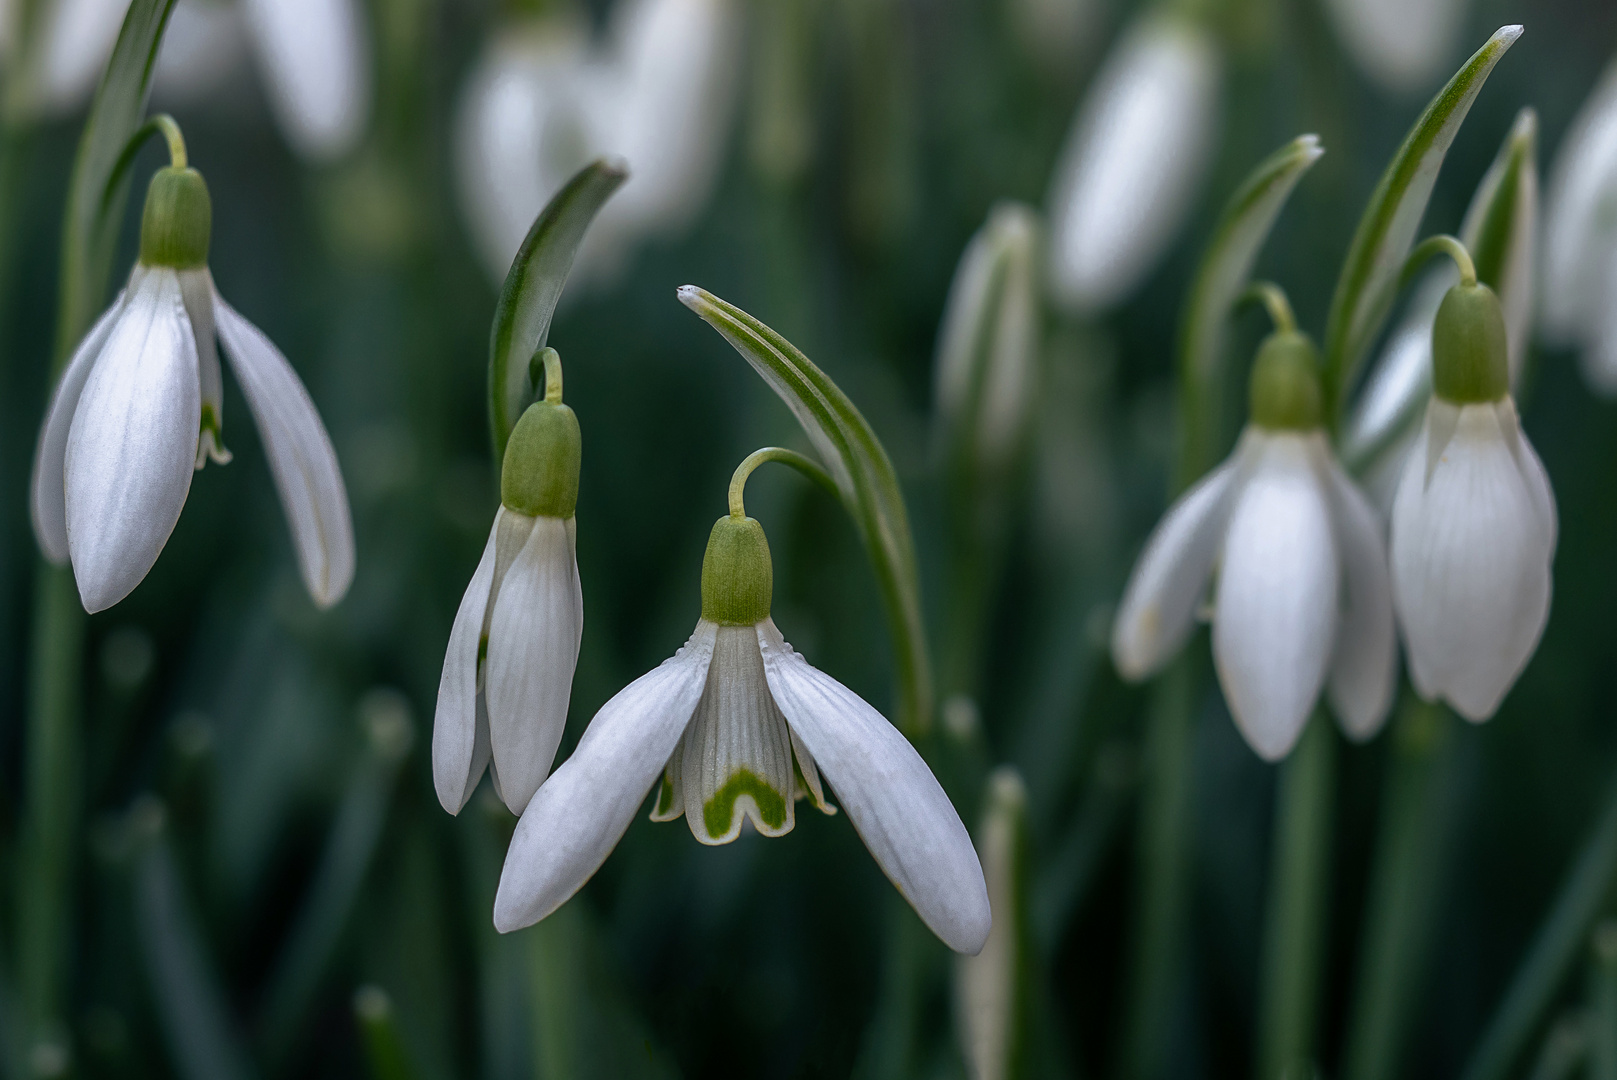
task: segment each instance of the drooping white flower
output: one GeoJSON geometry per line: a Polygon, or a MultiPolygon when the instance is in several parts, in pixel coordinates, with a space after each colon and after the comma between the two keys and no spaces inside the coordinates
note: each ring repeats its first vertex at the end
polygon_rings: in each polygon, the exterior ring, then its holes
{"type": "Polygon", "coordinates": [[[554,19],[512,27],[494,39],[467,84],[460,110],[459,183],[466,215],[492,274],[501,279],[538,211],[576,170],[592,158],[608,155],[626,158],[633,172],[619,195],[600,212],[580,253],[577,273],[609,272],[630,246],[647,236],[677,232],[703,207],[714,185],[729,125],[739,25],[730,0],[631,0],[617,6],[604,41],[595,44],[579,24],[554,19]]]}
{"type": "Polygon", "coordinates": [[[1365,74],[1384,89],[1399,93],[1420,90],[1441,75],[1453,54],[1469,6],[1466,0],[1328,0],[1326,6],[1341,42],[1365,74]]]}
{"type": "Polygon", "coordinates": [[[1617,255],[1617,148],[1617,62],[1611,63],[1565,136],[1551,173],[1546,198],[1546,225],[1543,257],[1544,293],[1541,325],[1547,339],[1580,349],[1584,374],[1591,387],[1607,395],[1617,394],[1617,255]]]}
{"type": "Polygon", "coordinates": [[[665,821],[683,815],[698,841],[717,845],[735,840],[746,820],[763,835],[778,836],[791,830],[799,797],[830,813],[821,777],[833,786],[839,802],[876,861],[933,932],[957,952],[976,953],[988,935],[991,917],[982,871],[969,836],[948,798],[916,750],[882,715],[836,680],[812,667],[785,642],[768,614],[772,576],[763,531],[752,518],[735,517],[717,522],[703,566],[703,614],[691,638],[671,659],[626,687],[597,713],[572,756],[539,789],[518,823],[503,869],[494,909],[495,927],[506,933],[542,920],[575,893],[602,864],[661,776],[652,818],[665,821]]]}
{"type": "Polygon", "coordinates": [[[1221,61],[1215,43],[1205,29],[1190,21],[1152,14],[1127,32],[1099,71],[1073,123],[1054,175],[1050,199],[1050,278],[1053,294],[1064,304],[1082,312],[1101,309],[1124,299],[1147,273],[1178,230],[1196,194],[1211,151],[1218,121],[1221,61]]]}
{"type": "Polygon", "coordinates": [[[1125,678],[1142,679],[1163,667],[1187,640],[1209,579],[1215,579],[1212,613],[1214,661],[1230,710],[1247,741],[1264,760],[1277,761],[1291,750],[1323,688],[1346,734],[1364,740],[1380,729],[1391,703],[1397,653],[1385,553],[1377,513],[1337,464],[1321,429],[1314,348],[1299,333],[1283,332],[1270,336],[1254,365],[1252,419],[1233,455],[1176,501],[1153,532],[1130,577],[1113,629],[1113,660],[1125,678]]]}
{"type": "Polygon", "coordinates": [[[1497,300],[1486,286],[1460,284],[1450,291],[1438,313],[1433,338],[1435,385],[1417,447],[1407,460],[1394,503],[1391,524],[1391,571],[1395,604],[1415,687],[1426,699],[1444,699],[1469,720],[1482,721],[1493,714],[1535,650],[1547,620],[1551,589],[1550,569],[1557,538],[1556,508],[1546,472],[1522,431],[1508,387],[1504,325],[1497,300]]]}
{"type": "Polygon", "coordinates": [[[547,777],[564,729],[583,626],[583,602],[576,560],[576,505],[580,457],[579,429],[573,411],[560,402],[559,359],[547,348],[547,396],[524,412],[508,442],[501,475],[502,498],[484,554],[464,594],[450,635],[439,690],[433,737],[434,782],[442,806],[454,815],[463,809],[488,766],[498,795],[519,815],[547,777]]]}
{"type": "Polygon", "coordinates": [[[205,263],[212,213],[205,185],[196,170],[170,166],[158,171],[150,186],[141,232],[141,252],[127,286],[81,342],[58,382],[38,439],[32,479],[32,517],[35,535],[46,557],[59,565],[71,561],[84,607],[93,613],[117,603],[145,577],[172,532],[187,496],[192,474],[208,460],[229,461],[221,443],[222,386],[215,334],[222,344],[255,419],[291,529],[305,585],[318,606],[329,607],[343,597],[354,574],[354,540],[345,489],[329,437],[304,386],[271,341],[220,297],[205,263]]]}

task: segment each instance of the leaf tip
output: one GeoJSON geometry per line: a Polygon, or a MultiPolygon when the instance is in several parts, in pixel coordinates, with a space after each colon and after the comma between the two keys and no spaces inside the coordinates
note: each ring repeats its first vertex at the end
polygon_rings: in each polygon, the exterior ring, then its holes
{"type": "Polygon", "coordinates": [[[706,290],[694,285],[686,284],[677,288],[676,295],[680,302],[695,312],[703,303],[709,295],[706,290]]]}
{"type": "Polygon", "coordinates": [[[620,155],[608,155],[597,159],[594,164],[597,169],[615,181],[621,182],[629,177],[630,170],[628,161],[620,155]]]}
{"type": "Polygon", "coordinates": [[[1500,28],[1493,34],[1493,39],[1506,46],[1515,42],[1524,33],[1524,26],[1520,24],[1510,24],[1500,28]]]}
{"type": "Polygon", "coordinates": [[[1311,163],[1324,154],[1325,150],[1320,141],[1320,137],[1314,133],[1299,135],[1294,141],[1294,145],[1300,157],[1304,159],[1305,163],[1311,163]]]}

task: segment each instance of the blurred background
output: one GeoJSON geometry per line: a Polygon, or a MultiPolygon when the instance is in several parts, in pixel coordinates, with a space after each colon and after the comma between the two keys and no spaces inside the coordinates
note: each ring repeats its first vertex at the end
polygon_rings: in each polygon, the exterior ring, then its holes
{"type": "MultiPolygon", "coordinates": [[[[1501,23],[1526,23],[1452,146],[1422,231],[1452,231],[1521,106],[1537,108],[1542,168],[1617,49],[1617,7],[1601,0],[1379,4],[1346,0],[1209,0],[1186,9],[1210,58],[1188,99],[1192,129],[1164,162],[1187,176],[1159,242],[1089,292],[1046,303],[1028,451],[995,510],[1002,555],[970,617],[974,643],[948,629],[950,484],[934,443],[934,359],[950,283],[965,244],[1002,199],[1051,213],[1065,143],[1099,72],[1158,11],[1121,0],[359,0],[351,4],[178,0],[151,105],[177,116],[215,203],[211,269],[221,291],[289,355],[329,425],[353,502],[359,573],[343,603],[320,614],[302,589],[281,511],[238,385],[226,378],[224,438],[236,461],[201,473],[158,565],[127,601],[89,619],[84,649],[79,819],[64,844],[66,950],[45,1028],[17,996],[32,944],[17,931],[35,547],[25,506],[34,441],[48,392],[64,192],[89,95],[123,13],[119,0],[63,0],[55,61],[8,123],[0,299],[0,950],[0,1058],[11,1075],[422,1077],[966,1077],[950,995],[951,963],[882,876],[843,816],[801,815],[791,837],[710,848],[641,816],[585,890],[545,924],[501,938],[491,927],[492,896],[513,820],[487,787],[454,819],[436,804],[427,750],[445,640],[498,501],[485,409],[488,333],[499,282],[531,217],[573,168],[601,152],[623,154],[635,176],[598,220],[551,331],[585,439],[577,537],[587,616],[563,757],[600,704],[683,642],[697,616],[700,556],[734,464],[758,445],[806,443],[790,414],[725,343],[674,300],[677,285],[698,283],[781,331],[845,389],[884,440],[906,488],[944,698],[940,724],[1020,770],[1027,786],[1034,1028],[1023,1076],[1129,1075],[1122,1035],[1137,907],[1140,765],[1147,693],[1119,682],[1106,651],[1111,605],[1170,488],[1175,332],[1191,276],[1220,206],[1259,159],[1299,133],[1316,132],[1327,152],[1297,189],[1259,261],[1317,339],[1351,231],[1380,171],[1433,91],[1501,23]]],[[[1439,905],[1398,1071],[1409,1076],[1458,1073],[1596,816],[1616,760],[1617,410],[1585,388],[1572,352],[1536,347],[1522,410],[1562,507],[1555,596],[1544,644],[1494,721],[1448,729],[1439,905]]],[[[1244,745],[1208,679],[1184,791],[1194,820],[1186,936],[1159,1031],[1167,1074],[1250,1075],[1276,774],[1244,745]]],[[[797,649],[890,715],[895,694],[885,619],[857,533],[835,503],[785,471],[760,473],[747,492],[776,554],[775,621],[797,649]]],[[[1318,1040],[1322,1071],[1339,1072],[1391,738],[1386,734],[1341,754],[1318,1040]]],[[[978,821],[981,777],[934,758],[969,826],[978,821]]],[[[1238,371],[1267,326],[1247,311],[1234,326],[1238,371]]],[[[137,198],[163,156],[149,143],[135,162],[137,198]]],[[[130,208],[115,281],[134,260],[138,215],[130,208]]],[[[6,77],[21,78],[23,48],[10,40],[6,77]]]]}

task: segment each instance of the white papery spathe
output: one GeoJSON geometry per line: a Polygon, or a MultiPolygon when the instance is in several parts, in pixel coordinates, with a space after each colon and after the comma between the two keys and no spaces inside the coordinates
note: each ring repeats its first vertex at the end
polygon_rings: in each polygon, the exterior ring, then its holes
{"type": "Polygon", "coordinates": [[[1221,60],[1212,36],[1194,22],[1153,13],[1126,33],[1096,76],[1076,117],[1054,174],[1050,200],[1050,284],[1056,299],[1077,311],[1095,311],[1125,298],[1148,272],[1181,226],[1205,172],[1218,125],[1221,60]]]}
{"type": "Polygon", "coordinates": [[[1490,718],[1531,657],[1546,625],[1551,591],[1550,569],[1557,538],[1556,507],[1546,472],[1521,429],[1513,401],[1508,396],[1495,403],[1459,405],[1432,398],[1417,447],[1407,460],[1393,508],[1390,545],[1393,593],[1413,683],[1424,698],[1444,700],[1473,722],[1490,718]]]}
{"type": "Polygon", "coordinates": [[[484,554],[464,594],[452,628],[440,684],[433,734],[433,776],[440,803],[452,814],[458,814],[472,794],[488,766],[498,795],[514,813],[521,813],[547,776],[563,733],[583,627],[582,591],[576,564],[576,520],[528,515],[500,506],[484,554]]]}
{"type": "MultiPolygon", "coordinates": [[[[935,934],[956,951],[974,954],[984,946],[991,920],[986,886],[972,842],[951,803],[915,749],[874,708],[793,651],[767,617],[754,626],[722,626],[704,619],[676,655],[625,688],[597,713],[572,756],[542,785],[519,821],[503,868],[494,909],[495,926],[506,933],[542,920],[575,893],[603,863],[661,775],[683,790],[663,793],[657,809],[688,808],[691,788],[714,789],[732,779],[719,770],[727,763],[769,773],[794,759],[808,790],[794,785],[786,802],[805,796],[823,805],[819,777],[834,786],[839,802],[878,864],[935,934]]],[[[699,840],[723,842],[739,832],[742,815],[778,834],[791,826],[769,826],[752,796],[741,793],[729,806],[724,835],[716,837],[695,821],[688,821],[699,840]]]]}
{"type": "Polygon", "coordinates": [[[1617,246],[1617,62],[1610,65],[1564,138],[1548,183],[1543,261],[1544,295],[1541,326],[1547,338],[1556,343],[1580,348],[1586,381],[1602,394],[1617,395],[1617,246]]]}
{"type": "Polygon", "coordinates": [[[348,503],[335,452],[311,399],[285,358],[268,339],[220,297],[206,268],[179,270],[136,263],[127,286],[80,344],[58,383],[38,439],[32,482],[32,519],[36,537],[47,558],[59,565],[71,561],[83,604],[91,613],[115,605],[146,576],[172,531],[187,497],[193,472],[208,461],[230,460],[216,440],[222,419],[220,366],[214,338],[217,333],[257,424],[291,530],[304,582],[317,605],[326,608],[341,599],[353,578],[355,553],[348,503]]]}
{"type": "Polygon", "coordinates": [[[1367,501],[1340,469],[1320,432],[1268,431],[1252,424],[1232,456],[1175,502],[1149,539],[1126,588],[1113,629],[1113,660],[1126,679],[1142,679],[1162,668],[1187,641],[1209,580],[1217,577],[1212,608],[1214,664],[1232,713],[1248,743],[1264,760],[1277,761],[1290,752],[1323,687],[1346,734],[1364,740],[1380,729],[1391,703],[1396,661],[1392,607],[1379,519],[1367,501]]]}
{"type": "Polygon", "coordinates": [[[1325,4],[1341,42],[1365,74],[1385,90],[1402,93],[1424,89],[1440,76],[1453,56],[1468,8],[1467,0],[1330,0],[1325,4]]]}
{"type": "Polygon", "coordinates": [[[635,243],[648,236],[678,233],[705,204],[717,177],[731,113],[740,26],[732,0],[629,0],[616,6],[605,40],[594,43],[579,22],[554,18],[513,25],[493,38],[468,82],[460,108],[458,176],[464,210],[492,276],[501,281],[536,214],[578,168],[598,156],[617,156],[629,162],[630,178],[597,217],[581,250],[575,274],[609,274],[635,243]]]}

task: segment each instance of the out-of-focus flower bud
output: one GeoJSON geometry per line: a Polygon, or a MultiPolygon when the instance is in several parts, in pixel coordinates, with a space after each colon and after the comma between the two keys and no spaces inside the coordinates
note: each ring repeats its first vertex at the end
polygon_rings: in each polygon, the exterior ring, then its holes
{"type": "Polygon", "coordinates": [[[955,1006],[962,1053],[972,1080],[1009,1080],[1018,1075],[1026,1049],[1027,879],[1027,792],[1020,775],[1013,766],[999,766],[988,778],[983,819],[976,838],[986,879],[993,922],[988,938],[978,955],[957,957],[955,971],[955,1006]]]}
{"type": "Polygon", "coordinates": [[[1468,7],[1468,0],[1328,0],[1326,7],[1343,45],[1366,75],[1385,90],[1400,93],[1418,91],[1433,82],[1444,70],[1453,55],[1468,7]]]}

